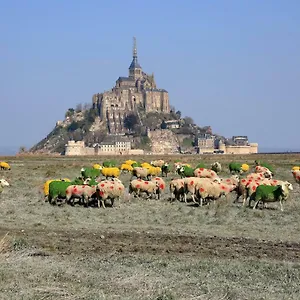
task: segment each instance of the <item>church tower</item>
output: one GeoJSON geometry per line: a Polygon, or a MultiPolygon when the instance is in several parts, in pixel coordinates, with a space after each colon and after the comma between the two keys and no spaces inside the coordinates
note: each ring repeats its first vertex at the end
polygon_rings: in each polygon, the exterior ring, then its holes
{"type": "Polygon", "coordinates": [[[136,39],[134,36],[133,53],[133,59],[130,65],[129,70],[129,77],[134,79],[135,80],[142,76],[142,68],[138,62],[137,53],[136,39]]]}

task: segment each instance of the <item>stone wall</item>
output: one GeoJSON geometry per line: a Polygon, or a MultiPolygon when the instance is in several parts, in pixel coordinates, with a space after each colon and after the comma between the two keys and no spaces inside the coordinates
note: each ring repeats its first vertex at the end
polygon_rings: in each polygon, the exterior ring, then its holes
{"type": "Polygon", "coordinates": [[[148,137],[150,138],[152,146],[152,153],[157,154],[161,154],[178,153],[179,142],[176,136],[172,131],[167,129],[161,130],[156,129],[158,130],[150,131],[148,133],[148,137]]]}

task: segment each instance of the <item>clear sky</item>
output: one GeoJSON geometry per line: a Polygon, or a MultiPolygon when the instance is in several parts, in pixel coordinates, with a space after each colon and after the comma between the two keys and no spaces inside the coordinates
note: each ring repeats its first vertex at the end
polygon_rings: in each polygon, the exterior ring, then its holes
{"type": "Polygon", "coordinates": [[[112,88],[118,76],[127,76],[132,56],[132,37],[136,35],[139,61],[145,72],[154,72],[158,87],[168,90],[171,104],[185,116],[191,116],[199,126],[212,125],[213,132],[229,137],[233,135],[248,135],[250,142],[258,142],[261,148],[278,148],[300,150],[299,126],[300,100],[300,1],[255,0],[235,1],[228,0],[212,1],[188,0],[114,1],[89,0],[83,1],[70,0],[32,1],[0,0],[0,101],[1,147],[30,147],[45,137],[54,127],[57,120],[63,119],[66,110],[80,103],[91,102],[93,94],[112,88]]]}

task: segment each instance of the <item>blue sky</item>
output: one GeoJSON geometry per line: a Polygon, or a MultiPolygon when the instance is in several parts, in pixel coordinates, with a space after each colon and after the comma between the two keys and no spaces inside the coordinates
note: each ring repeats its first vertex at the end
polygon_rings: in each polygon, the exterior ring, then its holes
{"type": "Polygon", "coordinates": [[[1,128],[5,128],[1,133],[1,147],[30,147],[45,137],[54,127],[57,120],[63,119],[66,110],[80,103],[90,102],[93,94],[110,89],[118,77],[127,75],[132,56],[132,37],[136,36],[140,63],[146,72],[154,72],[158,87],[168,89],[171,104],[185,116],[191,116],[199,126],[211,125],[214,132],[229,137],[233,135],[248,135],[250,141],[259,143],[260,147],[300,150],[300,142],[298,125],[300,106],[300,1],[252,0],[188,1],[129,1],[75,1],[30,1],[0,0],[0,80],[1,128]]]}

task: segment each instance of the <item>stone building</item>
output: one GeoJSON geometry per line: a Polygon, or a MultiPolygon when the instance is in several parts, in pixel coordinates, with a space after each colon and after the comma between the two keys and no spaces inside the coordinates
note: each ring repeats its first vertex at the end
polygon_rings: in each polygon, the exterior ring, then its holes
{"type": "Polygon", "coordinates": [[[214,136],[210,134],[201,134],[195,139],[195,143],[199,150],[200,155],[201,154],[206,153],[214,153],[215,147],[215,136],[214,136]]]}
{"type": "Polygon", "coordinates": [[[128,77],[119,77],[116,82],[115,86],[109,91],[93,95],[93,107],[98,109],[99,115],[102,121],[106,121],[109,134],[122,133],[127,132],[123,125],[124,117],[131,112],[135,112],[138,116],[138,109],[143,109],[146,113],[154,111],[168,113],[170,112],[169,99],[168,93],[166,90],[157,88],[153,73],[150,75],[143,72],[142,68],[138,61],[136,42],[134,38],[133,54],[133,58],[129,68],[129,72],[128,77]]]}
{"type": "Polygon", "coordinates": [[[131,149],[131,143],[127,136],[112,136],[107,136],[107,137],[103,142],[94,144],[93,147],[86,147],[84,141],[76,141],[72,140],[67,142],[65,146],[65,156],[71,156],[104,155],[102,156],[111,155],[121,155],[125,154],[134,155],[143,155],[145,150],[139,149],[131,149]]]}

